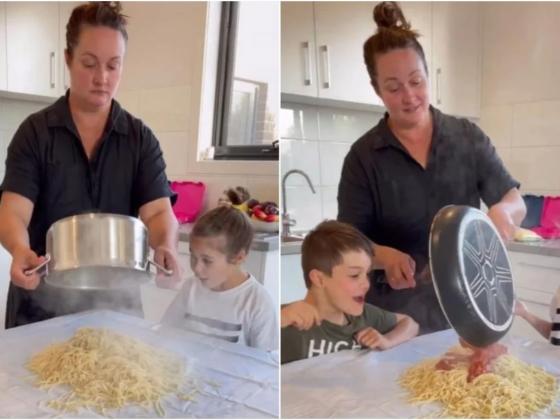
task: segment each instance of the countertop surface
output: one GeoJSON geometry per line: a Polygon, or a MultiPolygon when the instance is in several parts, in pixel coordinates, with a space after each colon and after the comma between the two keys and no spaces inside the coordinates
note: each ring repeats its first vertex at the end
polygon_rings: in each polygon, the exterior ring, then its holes
{"type": "MultiPolygon", "coordinates": [[[[407,393],[398,385],[398,378],[407,368],[427,358],[437,357],[446,352],[449,348],[458,344],[457,334],[452,330],[447,330],[422,336],[385,351],[357,350],[346,350],[282,365],[281,405],[283,418],[434,418],[434,413],[440,406],[433,403],[428,405],[415,405],[409,402],[407,393]]],[[[557,347],[544,342],[539,342],[523,339],[509,334],[500,341],[508,347],[509,353],[528,363],[540,366],[555,377],[560,378],[560,366],[557,347]]],[[[553,417],[552,413],[559,409],[560,398],[551,412],[541,413],[545,417],[553,417]]]]}
{"type": "MultiPolygon", "coordinates": [[[[558,257],[560,258],[560,239],[553,240],[544,240],[536,242],[526,242],[526,243],[510,241],[506,243],[506,248],[512,252],[521,252],[540,255],[558,257]]],[[[281,255],[301,254],[301,241],[295,242],[282,242],[281,249],[281,255]]]]}
{"type": "MultiPolygon", "coordinates": [[[[100,418],[101,416],[84,408],[77,413],[61,413],[46,406],[46,402],[56,397],[57,390],[42,390],[32,385],[32,375],[24,366],[31,356],[49,344],[69,339],[79,327],[109,328],[116,332],[127,335],[151,345],[174,353],[189,365],[188,378],[198,382],[197,392],[194,402],[183,401],[173,396],[166,396],[162,402],[166,417],[181,418],[250,418],[277,417],[279,413],[278,390],[278,352],[270,353],[146,321],[142,319],[110,311],[90,311],[56,318],[8,330],[0,334],[0,339],[4,347],[11,349],[0,354],[0,417],[15,418],[50,418],[71,417],[100,418]]],[[[130,404],[117,411],[108,411],[111,417],[123,418],[156,417],[156,413],[130,404]]]]}
{"type": "Polygon", "coordinates": [[[522,252],[546,256],[560,257],[560,239],[556,239],[552,240],[544,240],[536,242],[529,242],[525,243],[519,242],[511,242],[507,243],[507,250],[515,252],[522,252]]]}
{"type": "MultiPolygon", "coordinates": [[[[255,232],[254,238],[251,246],[251,250],[265,252],[277,250],[279,249],[279,237],[278,233],[266,232],[255,232]]],[[[188,242],[190,233],[192,231],[193,225],[192,223],[189,223],[180,225],[179,230],[179,241],[188,242]]]]}

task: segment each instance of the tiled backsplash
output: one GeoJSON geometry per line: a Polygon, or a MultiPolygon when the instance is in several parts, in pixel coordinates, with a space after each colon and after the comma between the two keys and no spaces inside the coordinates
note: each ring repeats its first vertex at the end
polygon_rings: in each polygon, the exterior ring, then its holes
{"type": "Polygon", "coordinates": [[[283,103],[280,117],[281,153],[281,166],[282,176],[291,169],[300,169],[308,174],[317,194],[313,194],[304,178],[297,174],[290,175],[286,183],[288,213],[297,220],[293,230],[309,230],[322,220],[337,217],[337,189],[343,162],[351,144],[378,122],[382,114],[369,111],[357,111],[337,108],[289,103],[283,103]]]}
{"type": "Polygon", "coordinates": [[[560,195],[560,86],[557,82],[557,72],[550,70],[558,68],[559,60],[557,40],[560,35],[560,28],[553,16],[560,16],[560,3],[550,2],[512,2],[503,7],[503,3],[490,2],[484,3],[481,13],[483,17],[482,82],[482,104],[480,126],[490,137],[512,175],[522,183],[521,192],[550,195],[560,195]]]}
{"type": "Polygon", "coordinates": [[[7,154],[7,149],[15,133],[19,126],[29,115],[42,109],[48,106],[48,104],[39,102],[25,101],[13,99],[1,98],[0,96],[0,184],[3,180],[5,172],[5,162],[7,154]]]}

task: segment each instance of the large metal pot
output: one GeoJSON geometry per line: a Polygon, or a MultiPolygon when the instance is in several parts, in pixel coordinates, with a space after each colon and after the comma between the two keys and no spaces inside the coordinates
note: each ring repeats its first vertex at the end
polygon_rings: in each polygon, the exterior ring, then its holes
{"type": "Polygon", "coordinates": [[[46,283],[56,287],[76,289],[117,289],[133,287],[150,280],[151,276],[148,265],[153,264],[167,275],[171,275],[172,271],[167,270],[148,258],[149,251],[147,229],[139,219],[127,216],[103,213],[87,213],[60,219],[49,228],[46,238],[46,261],[26,273],[30,274],[37,271],[46,265],[46,283]]]}

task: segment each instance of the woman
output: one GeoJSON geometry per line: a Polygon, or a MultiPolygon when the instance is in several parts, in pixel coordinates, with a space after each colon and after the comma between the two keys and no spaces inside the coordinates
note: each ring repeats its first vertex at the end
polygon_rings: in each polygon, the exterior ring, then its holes
{"type": "Polygon", "coordinates": [[[372,285],[367,300],[385,309],[410,315],[420,324],[420,334],[449,327],[439,306],[429,274],[428,259],[428,240],[431,221],[440,208],[448,204],[479,206],[481,198],[489,209],[488,214],[503,238],[510,239],[525,215],[525,206],[518,190],[519,184],[508,173],[487,136],[475,125],[466,120],[445,115],[429,104],[428,70],[423,50],[417,39],[418,34],[411,30],[396,2],[382,2],[374,8],[374,18],[379,30],[364,43],[364,57],[372,86],[385,105],[387,112],[377,125],[354,143],[345,159],[338,191],[339,220],[353,225],[373,240],[376,262],[384,271],[374,273],[372,285]]]}
{"type": "Polygon", "coordinates": [[[30,116],[22,123],[9,146],[0,204],[0,241],[12,256],[6,323],[7,328],[97,306],[123,308],[138,313],[141,309],[138,289],[128,293],[63,291],[46,285],[37,274],[26,276],[23,271],[42,263],[47,229],[60,218],[92,210],[140,217],[148,228],[150,245],[155,251],[154,260],[171,269],[178,270],[176,249],[178,225],[172,212],[169,198],[172,194],[168,186],[162,154],[157,141],[150,129],[127,112],[113,99],[120,81],[127,40],[126,19],[118,3],[98,2],[81,5],[74,9],[67,25],[65,59],[70,73],[71,85],[65,96],[47,108],[30,116]]]}

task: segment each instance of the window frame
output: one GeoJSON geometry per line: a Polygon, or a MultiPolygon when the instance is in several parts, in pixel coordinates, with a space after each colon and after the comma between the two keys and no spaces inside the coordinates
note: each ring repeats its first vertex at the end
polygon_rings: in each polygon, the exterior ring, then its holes
{"type": "Polygon", "coordinates": [[[233,84],[239,10],[239,1],[230,1],[221,3],[221,11],[218,58],[212,141],[214,149],[214,160],[257,160],[262,161],[279,160],[278,140],[266,145],[254,145],[242,146],[225,144],[227,137],[228,123],[231,101],[233,84]]]}

